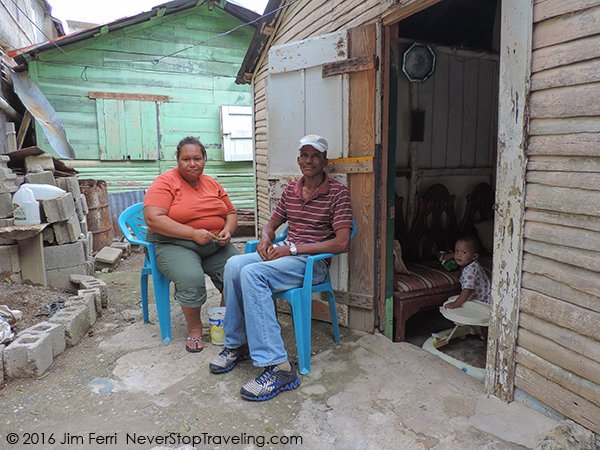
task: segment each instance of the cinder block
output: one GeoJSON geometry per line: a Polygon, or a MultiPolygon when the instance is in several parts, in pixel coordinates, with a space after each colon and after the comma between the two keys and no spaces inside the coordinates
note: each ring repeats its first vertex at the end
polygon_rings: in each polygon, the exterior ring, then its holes
{"type": "Polygon", "coordinates": [[[0,193],[0,218],[2,219],[12,217],[13,215],[12,196],[10,192],[0,193]]]}
{"type": "Polygon", "coordinates": [[[81,233],[86,237],[89,230],[88,228],[87,217],[84,216],[83,220],[80,220],[79,223],[81,231],[81,233]]]}
{"type": "Polygon", "coordinates": [[[66,221],[75,215],[75,207],[73,197],[71,193],[66,193],[65,195],[51,200],[45,200],[41,201],[47,222],[52,223],[66,221]]]}
{"type": "Polygon", "coordinates": [[[102,313],[101,293],[99,288],[92,288],[88,289],[80,289],[77,291],[77,295],[82,297],[85,296],[92,296],[94,300],[94,303],[97,315],[101,315],[102,313]]]}
{"type": "Polygon", "coordinates": [[[82,241],[78,241],[70,244],[51,246],[47,246],[43,248],[44,254],[46,270],[56,269],[84,264],[86,260],[82,241]]]}
{"type": "Polygon", "coordinates": [[[88,309],[90,325],[91,326],[96,322],[97,318],[96,301],[95,302],[96,295],[91,293],[85,293],[79,297],[79,295],[70,297],[68,301],[69,306],[74,306],[84,304],[88,309]]]}
{"type": "Polygon", "coordinates": [[[92,289],[97,288],[100,290],[102,307],[105,308],[108,306],[108,288],[105,282],[96,278],[92,280],[84,279],[81,282],[81,286],[85,289],[92,289]]]}
{"type": "Polygon", "coordinates": [[[102,248],[95,256],[97,264],[98,262],[109,265],[112,265],[118,262],[122,255],[123,251],[119,249],[107,246],[107,247],[102,248]]]}
{"type": "Polygon", "coordinates": [[[88,306],[81,304],[83,305],[73,305],[62,309],[48,320],[49,322],[64,325],[67,346],[73,346],[78,344],[91,327],[90,320],[89,310],[88,306]]]}
{"type": "Polygon", "coordinates": [[[17,182],[17,177],[14,173],[9,175],[4,175],[0,176],[0,194],[7,193],[13,193],[17,191],[19,185],[17,182]]]}
{"type": "Polygon", "coordinates": [[[89,210],[86,197],[85,196],[81,196],[81,200],[84,213],[85,214],[87,215],[89,211],[89,210]]]}
{"type": "Polygon", "coordinates": [[[31,334],[35,335],[44,334],[49,334],[52,345],[52,353],[54,358],[64,351],[66,347],[66,344],[64,328],[61,324],[51,323],[47,321],[43,321],[22,331],[21,334],[31,334]]]}
{"type": "Polygon", "coordinates": [[[83,203],[85,199],[86,198],[82,195],[78,196],[80,197],[75,197],[75,208],[77,216],[80,221],[85,219],[86,218],[86,214],[83,207],[83,203]]]}
{"type": "Polygon", "coordinates": [[[49,171],[44,171],[40,172],[33,172],[25,174],[25,179],[27,183],[41,184],[45,184],[52,185],[56,186],[56,182],[53,173],[49,171]]]}
{"type": "Polygon", "coordinates": [[[0,228],[14,226],[14,218],[12,217],[8,218],[4,218],[0,219],[0,228]]]}
{"type": "Polygon", "coordinates": [[[81,233],[81,229],[76,214],[66,221],[62,222],[57,222],[53,224],[55,238],[57,243],[60,245],[77,241],[81,233]]]}
{"type": "Polygon", "coordinates": [[[41,155],[27,156],[25,158],[25,169],[27,173],[32,172],[49,171],[53,173],[55,168],[52,156],[45,154],[41,155]]]}
{"type": "Polygon", "coordinates": [[[5,359],[4,364],[5,374],[7,378],[21,378],[41,375],[46,371],[53,361],[53,350],[52,341],[50,335],[46,333],[38,334],[22,334],[15,339],[12,343],[5,348],[4,355],[5,359]]]}
{"type": "Polygon", "coordinates": [[[42,237],[44,242],[46,242],[50,244],[54,244],[55,242],[55,236],[53,227],[50,225],[45,228],[42,233],[42,237]]]}
{"type": "Polygon", "coordinates": [[[0,273],[6,272],[10,274],[21,272],[18,245],[0,245],[0,273]]]}
{"type": "Polygon", "coordinates": [[[87,260],[85,264],[86,270],[86,274],[91,276],[95,275],[95,258],[90,256],[88,260],[87,260]]]}
{"type": "Polygon", "coordinates": [[[119,249],[123,251],[123,257],[126,257],[130,255],[132,250],[131,243],[127,242],[114,242],[109,246],[111,247],[119,249]]]}
{"type": "Polygon", "coordinates": [[[70,281],[70,276],[73,274],[77,274],[86,275],[86,267],[84,263],[80,265],[63,268],[47,270],[46,272],[47,282],[48,285],[54,287],[68,290],[75,291],[76,289],[70,281]]]}
{"type": "Polygon", "coordinates": [[[94,281],[96,278],[92,276],[84,275],[74,274],[70,276],[70,281],[75,284],[81,286],[84,281],[94,281]]]}
{"type": "Polygon", "coordinates": [[[73,196],[73,198],[77,200],[81,195],[80,187],[78,178],[73,176],[74,177],[57,177],[56,182],[58,186],[67,192],[70,192],[73,196]]]}

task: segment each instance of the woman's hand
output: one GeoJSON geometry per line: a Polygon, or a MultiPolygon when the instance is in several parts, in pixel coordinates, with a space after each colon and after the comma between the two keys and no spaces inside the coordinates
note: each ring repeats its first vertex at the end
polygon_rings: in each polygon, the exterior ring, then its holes
{"type": "Polygon", "coordinates": [[[220,245],[224,246],[228,244],[231,240],[231,235],[229,231],[225,229],[222,229],[214,238],[220,245]]]}
{"type": "Polygon", "coordinates": [[[210,241],[214,239],[214,237],[212,233],[204,229],[194,229],[192,233],[192,240],[201,245],[205,245],[209,243],[210,241]]]}

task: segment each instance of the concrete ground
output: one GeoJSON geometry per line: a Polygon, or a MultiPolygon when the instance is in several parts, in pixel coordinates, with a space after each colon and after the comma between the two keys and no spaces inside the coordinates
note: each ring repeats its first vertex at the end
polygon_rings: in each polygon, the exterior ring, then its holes
{"type": "MultiPolygon", "coordinates": [[[[46,374],[38,379],[10,381],[0,392],[0,448],[120,449],[193,448],[187,445],[193,435],[202,442],[194,448],[252,448],[419,449],[487,449],[534,448],[559,423],[516,402],[509,405],[485,396],[481,384],[449,364],[408,343],[393,343],[384,337],[342,329],[342,345],[333,345],[329,324],[313,322],[313,343],[312,374],[302,377],[302,384],[297,390],[283,393],[271,401],[259,403],[246,402],[239,397],[240,386],[261,372],[246,361],[226,375],[211,375],[208,370],[209,360],[223,348],[206,343],[204,351],[196,355],[184,351],[185,330],[182,316],[175,304],[172,318],[174,343],[162,344],[154,310],[150,308],[152,324],[142,324],[139,302],[139,271],[127,269],[99,276],[109,285],[110,306],[81,343],[60,355],[46,374]],[[293,436],[300,436],[301,442],[285,445],[270,442],[278,439],[282,442],[293,436]],[[11,446],[7,442],[10,433],[15,433],[20,442],[11,446]],[[170,440],[163,437],[175,432],[170,440]]],[[[295,356],[293,329],[289,316],[281,315],[285,341],[290,355],[295,356]]],[[[203,313],[219,302],[219,294],[213,289],[203,313]]]]}

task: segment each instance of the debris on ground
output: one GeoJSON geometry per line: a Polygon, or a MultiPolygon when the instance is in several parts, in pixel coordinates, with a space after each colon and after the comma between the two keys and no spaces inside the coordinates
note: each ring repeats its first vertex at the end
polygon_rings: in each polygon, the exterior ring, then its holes
{"type": "Polygon", "coordinates": [[[37,316],[42,316],[51,317],[57,312],[64,307],[65,302],[68,298],[65,296],[56,296],[50,300],[50,302],[42,306],[35,314],[37,316]]]}
{"type": "Polygon", "coordinates": [[[66,298],[73,294],[67,290],[56,288],[43,286],[25,281],[21,282],[3,282],[0,282],[0,299],[2,299],[2,304],[13,310],[18,310],[22,312],[22,318],[11,329],[16,333],[45,320],[48,316],[40,316],[36,315],[41,308],[49,303],[53,302],[57,298],[66,298]]]}

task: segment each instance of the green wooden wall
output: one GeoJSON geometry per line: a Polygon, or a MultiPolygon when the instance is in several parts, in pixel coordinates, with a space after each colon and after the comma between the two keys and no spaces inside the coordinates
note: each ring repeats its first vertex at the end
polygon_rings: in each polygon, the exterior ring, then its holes
{"type": "MultiPolygon", "coordinates": [[[[182,12],[157,18],[116,31],[100,35],[63,47],[64,53],[58,49],[42,52],[29,62],[29,73],[53,106],[64,124],[69,141],[76,152],[76,160],[68,163],[81,172],[81,178],[105,179],[111,192],[146,188],[159,173],[175,166],[175,147],[181,138],[189,135],[198,136],[207,148],[209,160],[205,172],[216,178],[229,193],[236,207],[243,208],[255,207],[253,162],[224,162],[221,145],[220,110],[221,105],[251,106],[251,91],[248,85],[236,85],[234,81],[253,34],[253,27],[245,26],[225,36],[216,36],[239,25],[239,20],[218,8],[211,11],[203,4],[182,12]],[[170,97],[166,102],[94,99],[89,97],[89,92],[111,92],[148,94],[170,97]],[[163,59],[157,65],[150,61],[201,42],[207,42],[163,59]]],[[[41,129],[37,127],[38,145],[49,153],[54,154],[41,129]]]]}

